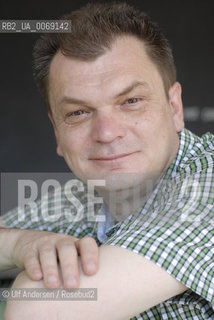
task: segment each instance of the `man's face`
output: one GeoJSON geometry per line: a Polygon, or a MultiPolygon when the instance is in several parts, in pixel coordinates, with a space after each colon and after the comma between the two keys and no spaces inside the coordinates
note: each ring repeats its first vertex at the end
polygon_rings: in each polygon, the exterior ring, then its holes
{"type": "Polygon", "coordinates": [[[162,80],[157,68],[147,55],[142,42],[130,36],[121,38],[115,41],[111,49],[93,61],[79,61],[65,56],[58,52],[53,59],[50,69],[50,87],[49,96],[57,143],[57,151],[59,155],[63,156],[68,165],[75,175],[85,182],[89,179],[106,179],[108,188],[124,188],[142,184],[151,177],[159,177],[169,165],[176,155],[179,144],[178,133],[183,127],[183,119],[180,84],[176,83],[170,88],[168,100],[166,97],[162,80]]]}

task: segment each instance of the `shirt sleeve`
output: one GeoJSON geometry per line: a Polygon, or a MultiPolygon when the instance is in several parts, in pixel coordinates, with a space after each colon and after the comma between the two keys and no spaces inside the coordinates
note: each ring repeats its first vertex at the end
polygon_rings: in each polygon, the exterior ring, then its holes
{"type": "MultiPolygon", "coordinates": [[[[32,229],[35,230],[62,233],[72,235],[79,238],[87,235],[96,238],[96,219],[92,219],[88,216],[87,199],[87,192],[72,190],[67,197],[65,187],[54,190],[56,192],[50,192],[42,197],[40,200],[30,203],[23,208],[16,208],[8,212],[1,217],[4,228],[32,229]]],[[[98,208],[94,208],[97,214],[98,208]]]]}
{"type": "Polygon", "coordinates": [[[214,189],[213,168],[208,168],[192,175],[184,174],[178,174],[172,179],[167,179],[160,184],[155,200],[148,210],[142,209],[139,214],[135,214],[129,219],[123,223],[110,233],[105,244],[121,246],[141,255],[157,264],[194,292],[214,305],[214,218],[214,189]]]}

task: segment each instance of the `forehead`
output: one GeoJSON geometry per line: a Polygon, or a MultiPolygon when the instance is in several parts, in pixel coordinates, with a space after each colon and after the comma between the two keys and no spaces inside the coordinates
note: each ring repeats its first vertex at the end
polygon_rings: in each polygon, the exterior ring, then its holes
{"type": "Polygon", "coordinates": [[[57,95],[68,95],[77,93],[86,94],[95,93],[96,89],[100,93],[103,91],[106,95],[109,91],[116,94],[116,91],[134,81],[142,81],[147,82],[151,89],[158,83],[163,82],[156,67],[147,54],[143,42],[133,37],[126,37],[128,36],[115,40],[110,50],[93,61],[81,61],[64,55],[60,52],[57,53],[51,62],[49,78],[50,97],[53,96],[56,101],[57,95]]]}

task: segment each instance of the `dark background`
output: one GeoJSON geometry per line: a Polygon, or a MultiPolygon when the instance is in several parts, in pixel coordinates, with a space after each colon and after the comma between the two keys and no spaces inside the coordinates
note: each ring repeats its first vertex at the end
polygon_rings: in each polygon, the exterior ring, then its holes
{"type": "MultiPolygon", "coordinates": [[[[53,132],[47,116],[45,106],[38,92],[32,76],[31,57],[32,47],[39,34],[2,34],[0,36],[0,105],[1,109],[0,126],[1,147],[0,164],[1,172],[52,172],[69,171],[63,160],[57,156],[55,151],[56,147],[53,132]]],[[[135,4],[146,11],[153,19],[157,21],[168,38],[172,46],[178,73],[178,80],[183,84],[183,97],[185,109],[186,127],[199,134],[209,131],[214,133],[214,40],[214,25],[213,18],[214,0],[146,0],[144,1],[126,1],[131,4],[135,4]]],[[[0,1],[0,19],[55,19],[60,15],[77,8],[86,3],[86,1],[70,1],[62,0],[55,2],[49,0],[43,1],[31,1],[0,1]]]]}

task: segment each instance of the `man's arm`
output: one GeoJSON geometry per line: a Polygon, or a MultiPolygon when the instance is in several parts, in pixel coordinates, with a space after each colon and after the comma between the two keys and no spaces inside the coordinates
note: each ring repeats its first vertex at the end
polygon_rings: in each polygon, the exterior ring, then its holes
{"type": "MultiPolygon", "coordinates": [[[[81,271],[80,280],[80,288],[97,288],[97,301],[55,301],[51,302],[43,301],[17,301],[9,301],[6,309],[5,320],[12,320],[15,313],[16,315],[16,320],[39,319],[53,320],[57,319],[70,320],[76,319],[81,320],[97,320],[102,318],[102,320],[126,320],[172,297],[185,291],[187,288],[166,272],[152,262],[137,254],[123,248],[103,245],[99,249],[99,270],[95,275],[88,277],[81,271]]],[[[21,274],[13,286],[27,288],[27,287],[36,288],[43,286],[42,282],[32,282],[25,274],[21,274]]]]}
{"type": "Polygon", "coordinates": [[[94,274],[97,270],[98,266],[98,250],[97,245],[94,239],[87,237],[80,239],[67,235],[41,231],[13,229],[3,228],[3,224],[0,220],[0,272],[17,267],[21,269],[25,269],[29,277],[34,280],[40,280],[43,278],[45,286],[51,288],[58,287],[60,284],[57,262],[59,261],[62,272],[63,285],[68,288],[78,287],[79,283],[79,277],[78,256],[80,256],[81,262],[84,272],[88,275],[94,274]]]}

